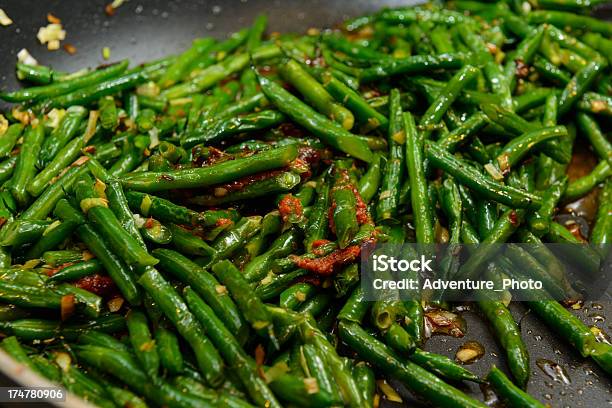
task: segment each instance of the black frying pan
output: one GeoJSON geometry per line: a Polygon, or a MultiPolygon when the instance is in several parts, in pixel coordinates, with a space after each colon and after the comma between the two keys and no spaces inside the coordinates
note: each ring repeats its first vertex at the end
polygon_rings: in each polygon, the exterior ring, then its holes
{"type": "MultiPolygon", "coordinates": [[[[71,71],[104,63],[101,52],[103,47],[111,48],[111,62],[127,58],[136,63],[178,52],[187,48],[193,38],[204,36],[222,37],[249,24],[257,13],[268,13],[270,24],[269,31],[303,31],[310,27],[330,27],[345,18],[368,13],[385,6],[409,5],[418,2],[413,0],[217,0],[130,0],[118,9],[113,17],[106,17],[103,6],[112,0],[1,0],[0,5],[15,22],[11,27],[0,27],[0,87],[12,89],[18,86],[14,73],[16,54],[21,48],[27,48],[39,62],[61,70],[71,71]],[[35,38],[39,27],[45,25],[48,11],[61,19],[67,32],[66,42],[78,48],[76,55],[71,56],[61,50],[49,53],[35,38]]],[[[531,314],[521,305],[513,305],[512,310],[520,325],[531,356],[532,376],[527,390],[542,401],[556,407],[603,407],[612,405],[611,380],[596,365],[582,358],[545,327],[538,318],[531,314]],[[571,383],[567,384],[554,380],[537,367],[542,358],[558,364],[566,370],[571,383]]],[[[506,370],[503,354],[488,329],[477,315],[469,311],[464,313],[468,326],[467,335],[462,339],[437,336],[428,341],[426,346],[428,350],[452,356],[460,345],[469,340],[477,340],[486,348],[486,354],[482,359],[469,367],[480,376],[485,375],[492,363],[506,370]]],[[[594,322],[594,314],[612,316],[612,303],[603,304],[605,310],[594,310],[591,301],[576,313],[589,325],[597,324],[601,328],[609,331],[612,326],[606,322],[594,322]]],[[[30,383],[22,374],[17,375],[4,364],[0,357],[0,386],[16,381],[30,383]],[[6,377],[7,371],[13,380],[6,377]]],[[[465,391],[483,400],[483,392],[474,384],[464,384],[465,391]]],[[[400,385],[407,406],[419,406],[400,385]]],[[[598,11],[599,16],[610,18],[612,9],[598,11]]]]}

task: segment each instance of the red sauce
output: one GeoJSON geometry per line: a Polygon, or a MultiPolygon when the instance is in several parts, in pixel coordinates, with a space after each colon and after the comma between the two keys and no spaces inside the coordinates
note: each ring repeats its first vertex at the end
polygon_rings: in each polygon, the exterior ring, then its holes
{"type": "Polygon", "coordinates": [[[154,224],[153,218],[150,217],[145,221],[144,228],[149,229],[153,228],[154,224]]]}
{"type": "MultiPolygon", "coordinates": [[[[339,170],[340,174],[339,179],[332,190],[345,189],[351,189],[356,201],[355,209],[357,221],[360,225],[372,222],[369,214],[367,210],[367,206],[360,195],[356,187],[350,182],[350,178],[347,170],[341,169],[343,170],[339,170]]],[[[335,225],[333,219],[333,214],[337,205],[333,199],[329,209],[328,216],[329,224],[332,231],[335,233],[335,225]]]]}
{"type": "Polygon", "coordinates": [[[307,162],[298,157],[289,164],[289,168],[300,175],[303,179],[308,179],[311,177],[312,173],[310,166],[307,162]]]}
{"type": "Polygon", "coordinates": [[[304,131],[296,125],[291,122],[285,122],[278,127],[278,130],[285,136],[296,137],[301,138],[299,137],[304,137],[305,135],[304,131]]]}
{"type": "Polygon", "coordinates": [[[315,286],[321,286],[321,279],[319,276],[311,275],[306,275],[308,276],[303,276],[297,279],[296,282],[299,283],[309,283],[315,286]]]}
{"type": "Polygon", "coordinates": [[[83,289],[103,297],[107,297],[116,293],[116,289],[115,285],[113,281],[109,276],[96,274],[87,276],[80,279],[75,282],[74,285],[79,288],[83,289]]]}
{"type": "Polygon", "coordinates": [[[215,222],[215,226],[218,227],[222,227],[231,224],[233,224],[233,222],[231,219],[225,218],[220,218],[215,222]]]}
{"type": "Polygon", "coordinates": [[[278,205],[279,211],[283,222],[287,222],[295,218],[301,218],[303,214],[303,208],[300,200],[291,194],[286,194],[280,201],[278,205]]]}
{"type": "Polygon", "coordinates": [[[313,259],[300,257],[295,255],[291,256],[292,261],[299,267],[323,276],[330,275],[341,266],[354,261],[359,257],[361,250],[361,246],[355,245],[342,249],[338,249],[323,257],[313,259]]]}
{"type": "Polygon", "coordinates": [[[355,186],[351,185],[354,194],[356,199],[356,210],[357,220],[360,225],[362,224],[371,223],[371,220],[368,212],[366,203],[363,200],[355,186]]]}
{"type": "Polygon", "coordinates": [[[330,240],[322,239],[318,239],[320,240],[315,240],[312,244],[312,248],[315,249],[316,249],[324,245],[331,243],[331,241],[330,240]]]}
{"type": "Polygon", "coordinates": [[[221,150],[214,147],[201,148],[201,146],[197,146],[192,149],[192,154],[193,158],[192,162],[195,167],[201,167],[210,165],[214,164],[231,159],[233,158],[226,154],[221,150]]]}
{"type": "Polygon", "coordinates": [[[582,242],[586,242],[586,238],[583,236],[581,231],[580,224],[576,222],[572,223],[563,225],[575,238],[582,242]]]}
{"type": "Polygon", "coordinates": [[[276,71],[277,70],[273,67],[268,65],[266,65],[258,68],[258,73],[264,76],[270,75],[272,73],[276,71]]]}
{"type": "Polygon", "coordinates": [[[519,222],[517,213],[513,210],[514,211],[511,211],[509,215],[509,219],[512,225],[514,226],[518,226],[519,222]]]}
{"type": "Polygon", "coordinates": [[[515,72],[517,77],[520,78],[527,78],[529,74],[529,66],[521,59],[517,59],[513,62],[515,62],[515,72]]]}
{"type": "Polygon", "coordinates": [[[298,149],[298,158],[309,164],[317,164],[321,160],[321,156],[320,151],[316,149],[308,146],[303,146],[298,149]]]}
{"type": "Polygon", "coordinates": [[[74,264],[73,262],[68,262],[63,264],[62,264],[54,268],[48,269],[44,272],[49,276],[52,276],[60,271],[65,268],[74,264]]]}
{"type": "Polygon", "coordinates": [[[328,212],[328,223],[331,231],[335,234],[336,231],[333,216],[336,206],[336,204],[334,200],[332,200],[328,212]]]}

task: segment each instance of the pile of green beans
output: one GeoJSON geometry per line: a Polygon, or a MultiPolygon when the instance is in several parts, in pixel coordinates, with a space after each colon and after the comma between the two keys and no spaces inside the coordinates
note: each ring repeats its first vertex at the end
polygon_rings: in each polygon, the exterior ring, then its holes
{"type": "MultiPolygon", "coordinates": [[[[563,0],[478,2],[456,1],[385,10],[345,22],[332,31],[309,30],[307,35],[279,34],[266,38],[267,16],[225,39],[199,38],[184,52],[131,68],[128,60],[70,75],[48,67],[17,64],[17,75],[25,87],[0,94],[11,107],[0,114],[0,347],[23,365],[100,407],[375,407],[384,396],[397,398],[380,379],[399,379],[415,395],[438,407],[487,407],[456,385],[463,381],[488,384],[511,407],[544,407],[528,393],[531,360],[508,303],[484,293],[475,303],[506,355],[501,365],[482,379],[449,357],[424,350],[433,313],[457,311],[444,299],[400,300],[394,290],[375,302],[368,302],[360,281],[361,246],[378,242],[432,244],[564,243],[575,249],[570,255],[581,268],[595,269],[612,241],[612,59],[612,24],[587,16],[597,1],[563,0]],[[596,211],[581,217],[590,230],[578,230],[558,216],[575,200],[594,200],[596,211]],[[573,165],[594,164],[572,172],[573,165]]],[[[511,275],[514,269],[539,276],[548,292],[562,300],[530,300],[527,304],[553,331],[610,375],[612,371],[612,347],[565,307],[580,299],[551,251],[511,246],[498,260],[480,251],[460,267],[445,257],[443,276],[486,269],[487,276],[511,275]]]]}

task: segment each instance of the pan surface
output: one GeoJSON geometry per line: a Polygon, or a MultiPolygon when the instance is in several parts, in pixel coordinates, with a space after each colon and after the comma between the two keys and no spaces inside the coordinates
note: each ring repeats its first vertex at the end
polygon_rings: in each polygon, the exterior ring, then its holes
{"type": "MultiPolygon", "coordinates": [[[[268,31],[302,32],[311,27],[331,27],[342,19],[372,12],[382,7],[413,4],[417,1],[386,0],[382,1],[348,0],[172,0],[128,0],[109,18],[104,12],[104,5],[111,1],[75,0],[2,0],[0,5],[14,21],[13,25],[0,28],[0,87],[6,89],[18,88],[14,72],[17,51],[25,47],[40,62],[60,70],[69,71],[128,58],[133,64],[179,52],[187,48],[193,38],[204,36],[222,37],[249,24],[257,13],[265,12],[269,15],[270,26],[268,31]],[[67,33],[66,43],[74,45],[78,51],[72,56],[61,50],[50,52],[35,39],[39,27],[46,25],[46,16],[49,12],[60,18],[67,33]],[[102,57],[102,47],[110,47],[112,57],[106,62],[102,57]]],[[[612,405],[612,382],[598,367],[582,358],[544,326],[542,322],[522,305],[513,305],[511,309],[516,319],[520,321],[522,333],[530,353],[532,374],[527,390],[540,400],[554,407],[603,407],[612,405]],[[567,374],[567,381],[551,377],[538,367],[546,362],[558,364],[567,374]]],[[[473,311],[467,311],[464,315],[468,325],[467,335],[461,339],[437,336],[427,342],[425,349],[452,356],[460,345],[469,340],[476,340],[486,348],[485,357],[468,367],[479,375],[484,375],[493,363],[507,372],[503,354],[486,325],[473,311]]],[[[610,332],[612,325],[599,317],[612,315],[612,304],[608,302],[588,303],[575,313],[586,323],[610,332]]],[[[0,363],[0,386],[11,384],[16,380],[25,383],[29,382],[13,373],[7,377],[9,367],[0,363]]],[[[483,392],[474,384],[465,384],[465,391],[483,400],[483,392]]],[[[404,389],[405,406],[419,406],[404,389]]],[[[403,405],[384,403],[386,407],[403,405]]]]}

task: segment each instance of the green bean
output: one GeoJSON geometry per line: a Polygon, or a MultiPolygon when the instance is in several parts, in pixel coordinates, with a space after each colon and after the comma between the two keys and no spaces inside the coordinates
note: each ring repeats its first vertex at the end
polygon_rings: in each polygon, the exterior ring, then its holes
{"type": "Polygon", "coordinates": [[[517,63],[530,64],[532,61],[539,47],[547,27],[544,25],[540,25],[531,36],[524,38],[518,46],[512,60],[509,60],[504,67],[504,73],[511,91],[516,87],[516,81],[517,63]]]}
{"type": "Polygon", "coordinates": [[[162,76],[158,81],[159,85],[163,88],[167,88],[173,85],[182,79],[194,63],[201,55],[206,53],[211,50],[215,42],[212,38],[203,38],[194,40],[191,47],[176,58],[176,60],[170,65],[162,76]]]}
{"type": "Polygon", "coordinates": [[[542,194],[542,206],[532,214],[528,216],[528,220],[530,228],[535,234],[540,236],[548,232],[552,218],[552,216],[559,201],[563,195],[567,187],[567,177],[564,177],[553,184],[542,194]]]}
{"type": "Polygon", "coordinates": [[[76,230],[78,236],[96,256],[120,291],[126,300],[133,305],[139,304],[140,300],[140,293],[132,273],[124,263],[114,254],[101,237],[86,221],[82,214],[69,204],[65,199],[61,199],[56,206],[54,214],[64,221],[71,220],[76,221],[79,225],[76,230]]]}
{"type": "Polygon", "coordinates": [[[413,363],[403,362],[390,350],[384,345],[368,334],[355,323],[341,321],[339,327],[340,335],[344,342],[357,351],[360,357],[370,362],[385,372],[396,377],[412,390],[436,404],[443,406],[470,407],[484,407],[485,405],[469,397],[413,363]]]}
{"type": "Polygon", "coordinates": [[[340,248],[346,248],[359,229],[359,221],[356,210],[357,203],[353,187],[346,169],[336,168],[334,176],[335,180],[334,185],[330,192],[330,197],[332,212],[331,217],[333,220],[333,229],[336,235],[340,248]]]}
{"type": "Polygon", "coordinates": [[[177,336],[172,332],[160,326],[155,332],[155,342],[159,355],[161,366],[167,370],[170,374],[177,375],[183,370],[183,357],[181,353],[177,336]]]}
{"type": "Polygon", "coordinates": [[[583,96],[578,103],[578,108],[586,112],[590,112],[597,115],[607,116],[608,117],[612,116],[612,98],[608,96],[592,92],[586,92],[583,96]]]}
{"type": "Polygon", "coordinates": [[[411,361],[433,373],[453,381],[470,381],[478,383],[483,381],[467,369],[456,363],[450,358],[443,355],[425,351],[417,348],[409,357],[410,361],[411,361]]]}
{"type": "Polygon", "coordinates": [[[481,112],[476,112],[471,116],[460,126],[444,135],[438,140],[438,144],[443,148],[453,152],[462,144],[469,142],[469,139],[473,137],[481,129],[487,124],[486,115],[481,112]]]}
{"type": "Polygon", "coordinates": [[[472,81],[479,71],[478,69],[470,65],[466,65],[459,70],[450,80],[444,88],[439,93],[437,97],[422,116],[419,122],[419,125],[424,126],[436,124],[440,121],[445,113],[459,95],[464,87],[472,81]]]}
{"type": "Polygon", "coordinates": [[[259,283],[255,289],[256,296],[259,296],[262,301],[267,301],[278,296],[299,278],[307,274],[308,272],[302,269],[296,269],[290,272],[278,275],[271,272],[263,279],[259,283]]]}
{"type": "Polygon", "coordinates": [[[5,157],[9,156],[21,134],[24,128],[23,124],[17,123],[11,125],[1,134],[0,141],[0,157],[5,157]]]}
{"type": "Polygon", "coordinates": [[[194,196],[186,202],[202,206],[217,206],[222,204],[242,201],[270,195],[289,192],[300,183],[300,176],[290,171],[286,171],[276,175],[273,174],[269,177],[249,183],[242,188],[234,191],[228,191],[222,187],[215,188],[212,194],[194,196]]]}
{"type": "Polygon", "coordinates": [[[439,147],[436,143],[430,142],[426,142],[425,147],[426,156],[430,161],[434,167],[440,168],[452,175],[458,181],[473,189],[485,197],[504,204],[518,208],[538,208],[542,202],[540,197],[520,189],[503,185],[485,177],[472,167],[462,162],[450,154],[439,147]]]}
{"type": "Polygon", "coordinates": [[[478,302],[479,307],[493,328],[497,339],[500,343],[506,352],[508,364],[513,375],[519,387],[525,389],[529,377],[529,356],[525,345],[521,337],[520,331],[517,324],[507,308],[500,301],[488,300],[484,299],[478,302]]]}
{"type": "Polygon", "coordinates": [[[558,111],[559,117],[561,117],[568,113],[575,103],[580,99],[596,78],[606,65],[599,61],[591,61],[583,68],[575,74],[575,75],[565,87],[559,99],[559,104],[558,111]]]}
{"type": "Polygon", "coordinates": [[[374,159],[369,164],[367,172],[359,179],[358,188],[359,194],[365,203],[369,203],[376,194],[380,185],[382,176],[381,171],[381,166],[384,160],[382,155],[375,155],[374,159]]]}
{"type": "Polygon", "coordinates": [[[604,135],[596,122],[592,117],[585,113],[578,113],[577,118],[578,125],[591,144],[595,152],[602,160],[606,160],[610,163],[612,163],[612,145],[604,135]]]}
{"type": "Polygon", "coordinates": [[[89,73],[70,80],[55,82],[51,84],[38,87],[27,88],[12,92],[6,93],[0,93],[0,99],[10,102],[40,101],[46,98],[53,98],[84,87],[90,86],[120,75],[128,68],[128,61],[122,61],[122,62],[97,70],[92,71],[89,73]]]}
{"type": "Polygon", "coordinates": [[[375,396],[376,385],[375,380],[375,376],[374,372],[365,362],[361,361],[353,366],[352,374],[362,393],[362,397],[367,404],[373,403],[375,396]]]}
{"type": "Polygon", "coordinates": [[[148,324],[146,316],[141,311],[131,310],[126,317],[126,322],[129,333],[130,342],[137,358],[145,372],[150,377],[156,377],[159,371],[160,359],[156,344],[152,337],[148,324]]]}
{"type": "Polygon", "coordinates": [[[81,164],[77,166],[71,167],[57,180],[45,189],[31,205],[19,215],[21,219],[45,219],[51,213],[58,202],[65,196],[65,192],[71,190],[75,181],[88,172],[88,167],[81,164]]]}
{"type": "Polygon", "coordinates": [[[406,131],[404,127],[399,89],[392,89],[389,96],[390,114],[388,132],[389,157],[386,162],[384,170],[379,200],[376,206],[376,217],[378,222],[385,221],[393,222],[397,219],[399,194],[399,190],[396,186],[401,183],[405,170],[404,166],[405,158],[406,131]]]}
{"type": "Polygon", "coordinates": [[[32,259],[39,258],[48,250],[54,249],[69,238],[73,231],[78,227],[78,223],[73,221],[67,221],[58,224],[60,225],[51,225],[45,229],[41,238],[33,246],[29,248],[26,254],[26,259],[32,259]]]}
{"type": "Polygon", "coordinates": [[[35,371],[40,372],[34,361],[28,356],[16,337],[15,336],[11,336],[3,339],[0,345],[1,348],[18,362],[35,371]]]}
{"type": "Polygon", "coordinates": [[[605,37],[600,34],[591,32],[587,32],[582,36],[582,40],[587,44],[598,51],[604,56],[607,56],[609,62],[612,63],[612,57],[610,56],[612,52],[612,41],[605,37]]]}
{"type": "Polygon", "coordinates": [[[354,157],[364,161],[369,162],[372,157],[372,153],[366,143],[355,136],[342,127],[324,117],[302,102],[279,85],[267,78],[260,75],[258,79],[263,92],[270,101],[282,112],[302,126],[309,130],[324,142],[354,157]]]}
{"type": "Polygon", "coordinates": [[[129,191],[126,194],[126,198],[131,209],[142,214],[144,216],[151,216],[163,222],[169,222],[188,225],[195,224],[200,215],[197,212],[175,204],[168,200],[158,197],[139,192],[129,191]]]}
{"type": "Polygon", "coordinates": [[[191,312],[173,287],[153,268],[148,268],[140,277],[139,282],[153,299],[182,336],[190,345],[194,353],[201,372],[209,385],[215,387],[221,384],[223,380],[223,362],[219,354],[205,334],[204,329],[191,312]]]}
{"type": "Polygon", "coordinates": [[[584,176],[570,182],[568,185],[562,198],[565,201],[573,201],[587,194],[596,187],[596,185],[612,175],[612,171],[608,161],[602,160],[597,165],[590,173],[584,176]]]}
{"type": "Polygon", "coordinates": [[[49,162],[45,168],[32,179],[27,188],[28,193],[36,197],[40,195],[54,178],[58,176],[61,172],[78,158],[86,142],[84,138],[75,138],[58,151],[57,155],[49,162]]]}
{"type": "Polygon", "coordinates": [[[132,387],[140,393],[145,395],[149,399],[160,403],[169,407],[213,407],[206,400],[190,395],[181,393],[175,388],[160,380],[154,382],[148,379],[143,371],[138,367],[138,363],[130,354],[95,346],[80,346],[76,351],[77,356],[87,364],[92,366],[118,378],[118,379],[132,387]]]}
{"type": "Polygon", "coordinates": [[[325,174],[324,174],[317,186],[317,198],[310,215],[305,233],[304,245],[307,252],[312,252],[314,243],[319,240],[324,239],[329,221],[328,217],[328,213],[330,202],[330,187],[328,179],[325,174]]]}
{"type": "Polygon", "coordinates": [[[595,244],[606,244],[611,242],[612,234],[612,217],[610,209],[610,203],[612,200],[612,181],[609,177],[604,184],[603,188],[599,194],[599,207],[597,213],[595,225],[591,232],[590,241],[595,244]]]}
{"type": "Polygon", "coordinates": [[[207,90],[223,79],[245,68],[249,61],[249,55],[243,53],[234,55],[217,64],[207,67],[186,82],[172,86],[164,90],[161,95],[170,100],[180,98],[207,90]]]}
{"type": "Polygon", "coordinates": [[[557,84],[561,85],[565,85],[570,82],[571,78],[567,73],[550,62],[547,59],[537,56],[536,55],[533,65],[537,72],[544,77],[555,82],[557,84]]]}
{"type": "Polygon", "coordinates": [[[145,82],[150,78],[150,74],[145,70],[131,70],[120,76],[74,90],[45,101],[41,101],[36,107],[48,110],[48,109],[69,107],[75,105],[87,105],[103,97],[111,95],[115,93],[127,90],[145,82]]]}
{"type": "Polygon", "coordinates": [[[357,121],[367,130],[380,128],[384,130],[388,127],[388,119],[371,107],[365,99],[358,93],[333,76],[330,72],[323,73],[323,84],[325,88],[338,102],[343,104],[352,111],[357,121]]]}
{"type": "Polygon", "coordinates": [[[199,381],[193,378],[184,376],[179,376],[174,378],[173,383],[177,387],[183,392],[188,394],[192,394],[208,401],[215,406],[234,408],[254,408],[250,403],[244,401],[244,394],[236,395],[239,392],[233,389],[216,391],[206,387],[199,381]]]}
{"type": "Polygon", "coordinates": [[[3,246],[16,246],[37,242],[51,224],[47,221],[25,220],[15,220],[3,228],[0,237],[0,244],[3,246]]]}
{"type": "Polygon", "coordinates": [[[273,260],[286,256],[295,251],[299,237],[299,236],[295,230],[288,230],[273,241],[265,252],[253,258],[250,262],[246,264],[243,270],[243,274],[245,279],[250,282],[261,280],[265,275],[269,267],[273,260]]]}
{"type": "MultiPolygon", "coordinates": [[[[510,168],[517,164],[531,149],[539,145],[556,138],[568,137],[568,132],[564,126],[555,126],[553,127],[546,127],[531,131],[513,139],[506,145],[496,159],[501,168],[502,172],[506,172],[510,168]]],[[[569,161],[568,159],[565,163],[569,161]]]]}
{"type": "Polygon", "coordinates": [[[543,408],[546,406],[517,387],[497,368],[494,365],[487,376],[487,380],[492,386],[497,394],[501,396],[506,401],[513,405],[531,408],[543,408]]]}
{"type": "Polygon", "coordinates": [[[226,230],[215,239],[212,246],[217,251],[217,259],[220,260],[230,257],[236,250],[245,244],[247,240],[256,234],[261,227],[262,217],[260,216],[253,216],[249,217],[244,217],[237,222],[232,228],[226,230]]]}
{"type": "Polygon", "coordinates": [[[96,381],[91,378],[81,370],[71,364],[62,369],[61,376],[62,383],[67,389],[69,391],[81,397],[86,401],[94,403],[104,408],[106,407],[111,408],[115,406],[114,403],[110,402],[104,388],[96,381]]]}
{"type": "Polygon", "coordinates": [[[168,228],[171,234],[171,238],[172,246],[178,250],[182,254],[198,256],[203,257],[212,261],[216,254],[214,249],[203,240],[179,226],[175,224],[169,224],[168,228]]]}
{"type": "Polygon", "coordinates": [[[612,26],[609,22],[596,19],[591,17],[578,15],[563,11],[543,10],[536,10],[527,15],[528,22],[537,24],[548,23],[557,26],[562,29],[565,27],[570,27],[578,29],[585,29],[605,35],[610,36],[612,35],[612,26]]]}
{"type": "Polygon", "coordinates": [[[18,62],[16,65],[16,74],[18,79],[22,81],[26,81],[34,83],[41,85],[46,85],[54,81],[54,76],[59,75],[50,68],[42,65],[34,65],[18,62]]]}
{"type": "Polygon", "coordinates": [[[297,89],[305,98],[309,102],[319,111],[333,120],[337,122],[344,128],[348,130],[352,128],[354,123],[354,116],[349,110],[342,105],[336,102],[326,89],[303,69],[299,63],[291,59],[284,64],[280,66],[281,75],[297,89]]]}
{"type": "Polygon", "coordinates": [[[62,325],[60,321],[40,319],[22,319],[9,322],[0,322],[0,328],[5,333],[10,334],[27,341],[52,339],[58,336],[62,336],[69,341],[74,341],[84,330],[99,330],[104,332],[113,333],[124,330],[125,326],[125,320],[123,316],[109,314],[81,323],[66,324],[62,325]]]}
{"type": "Polygon", "coordinates": [[[266,384],[257,374],[254,361],[247,355],[233,335],[216,316],[210,307],[193,291],[188,286],[184,291],[184,295],[190,308],[204,327],[211,337],[214,343],[219,349],[228,365],[234,369],[243,386],[245,387],[251,399],[260,405],[266,405],[272,407],[280,407],[280,405],[266,384]]]}
{"type": "Polygon", "coordinates": [[[400,354],[400,355],[407,356],[411,355],[416,349],[416,342],[411,336],[402,326],[397,323],[393,323],[387,330],[384,335],[384,340],[386,344],[400,354]]]}
{"type": "Polygon", "coordinates": [[[111,335],[100,331],[94,330],[88,330],[81,333],[78,337],[77,342],[80,344],[98,346],[123,352],[127,352],[130,350],[128,345],[125,344],[111,335]]]}
{"type": "Polygon", "coordinates": [[[535,88],[532,92],[528,92],[514,98],[515,113],[521,113],[529,109],[544,103],[545,99],[554,91],[549,88],[535,88]]]}
{"type": "Polygon", "coordinates": [[[198,294],[204,298],[230,331],[242,342],[246,339],[248,331],[236,305],[228,295],[222,289],[221,285],[214,276],[204,269],[200,267],[181,254],[167,249],[160,249],[153,250],[153,254],[160,260],[159,267],[164,271],[179,279],[183,283],[192,287],[198,294]]]}
{"type": "Polygon", "coordinates": [[[595,345],[595,337],[588,327],[556,301],[552,300],[542,300],[538,301],[528,301],[528,306],[541,318],[561,337],[575,347],[580,354],[585,357],[591,354],[595,345]]]}
{"type": "Polygon", "coordinates": [[[411,187],[411,202],[414,213],[417,242],[427,244],[434,242],[434,232],[431,202],[428,195],[428,189],[423,162],[424,158],[424,150],[422,138],[418,135],[413,117],[410,113],[404,113],[404,127],[406,134],[406,161],[411,187]]]}
{"type": "Polygon", "coordinates": [[[254,293],[240,272],[228,261],[222,261],[211,267],[214,273],[227,288],[235,302],[245,318],[255,330],[267,329],[268,333],[273,336],[273,331],[271,319],[264,306],[259,299],[254,293]]]}
{"type": "Polygon", "coordinates": [[[464,54],[454,53],[452,54],[426,55],[417,55],[401,59],[396,59],[387,61],[383,61],[378,65],[362,70],[359,74],[359,79],[364,82],[369,82],[390,76],[404,74],[413,74],[435,70],[446,69],[453,69],[462,68],[467,58],[464,54]]]}
{"type": "Polygon", "coordinates": [[[260,112],[254,113],[243,116],[230,118],[223,121],[218,121],[204,133],[198,133],[190,135],[181,140],[181,144],[185,147],[191,147],[200,143],[216,143],[230,136],[238,134],[262,130],[278,125],[285,120],[284,115],[274,110],[268,110],[260,112]]]}
{"type": "Polygon", "coordinates": [[[90,178],[82,178],[76,182],[75,191],[82,210],[87,216],[93,227],[97,229],[115,252],[130,265],[141,267],[151,266],[156,264],[158,260],[151,256],[140,244],[137,239],[125,230],[113,212],[104,201],[100,201],[100,197],[96,197],[90,178]]]}
{"type": "Polygon", "coordinates": [[[36,170],[35,166],[37,158],[40,152],[41,147],[45,137],[44,126],[40,124],[37,126],[31,126],[26,129],[23,137],[24,139],[17,159],[9,188],[14,198],[20,206],[25,206],[29,200],[29,196],[26,189],[29,183],[34,179],[36,170]]]}
{"type": "Polygon", "coordinates": [[[291,374],[285,373],[274,379],[269,383],[270,389],[283,400],[293,405],[301,407],[307,407],[320,408],[330,406],[333,402],[333,398],[331,394],[325,390],[320,388],[316,391],[311,389],[308,385],[308,379],[298,377],[291,374]]]}
{"type": "Polygon", "coordinates": [[[72,263],[82,261],[84,257],[84,252],[79,250],[56,250],[54,251],[48,251],[44,253],[42,258],[47,265],[54,267],[56,267],[66,263],[72,263]]]}
{"type": "Polygon", "coordinates": [[[11,178],[14,171],[18,156],[13,156],[7,159],[6,159],[0,163],[0,183],[3,183],[11,178]]]}
{"type": "Polygon", "coordinates": [[[121,155],[110,168],[108,171],[111,176],[117,178],[135,169],[142,160],[144,156],[144,146],[139,146],[130,143],[125,146],[124,150],[121,155]]]}
{"type": "Polygon", "coordinates": [[[122,178],[121,182],[126,188],[144,192],[151,192],[182,188],[199,188],[232,181],[238,178],[264,171],[285,166],[297,156],[297,149],[295,145],[288,145],[252,155],[248,157],[223,162],[205,167],[157,173],[152,172],[138,173],[133,173],[122,178]]]}
{"type": "Polygon", "coordinates": [[[102,128],[108,131],[114,131],[117,127],[119,123],[119,119],[117,109],[114,98],[108,95],[101,98],[98,102],[98,106],[100,114],[100,124],[102,128]]]}

